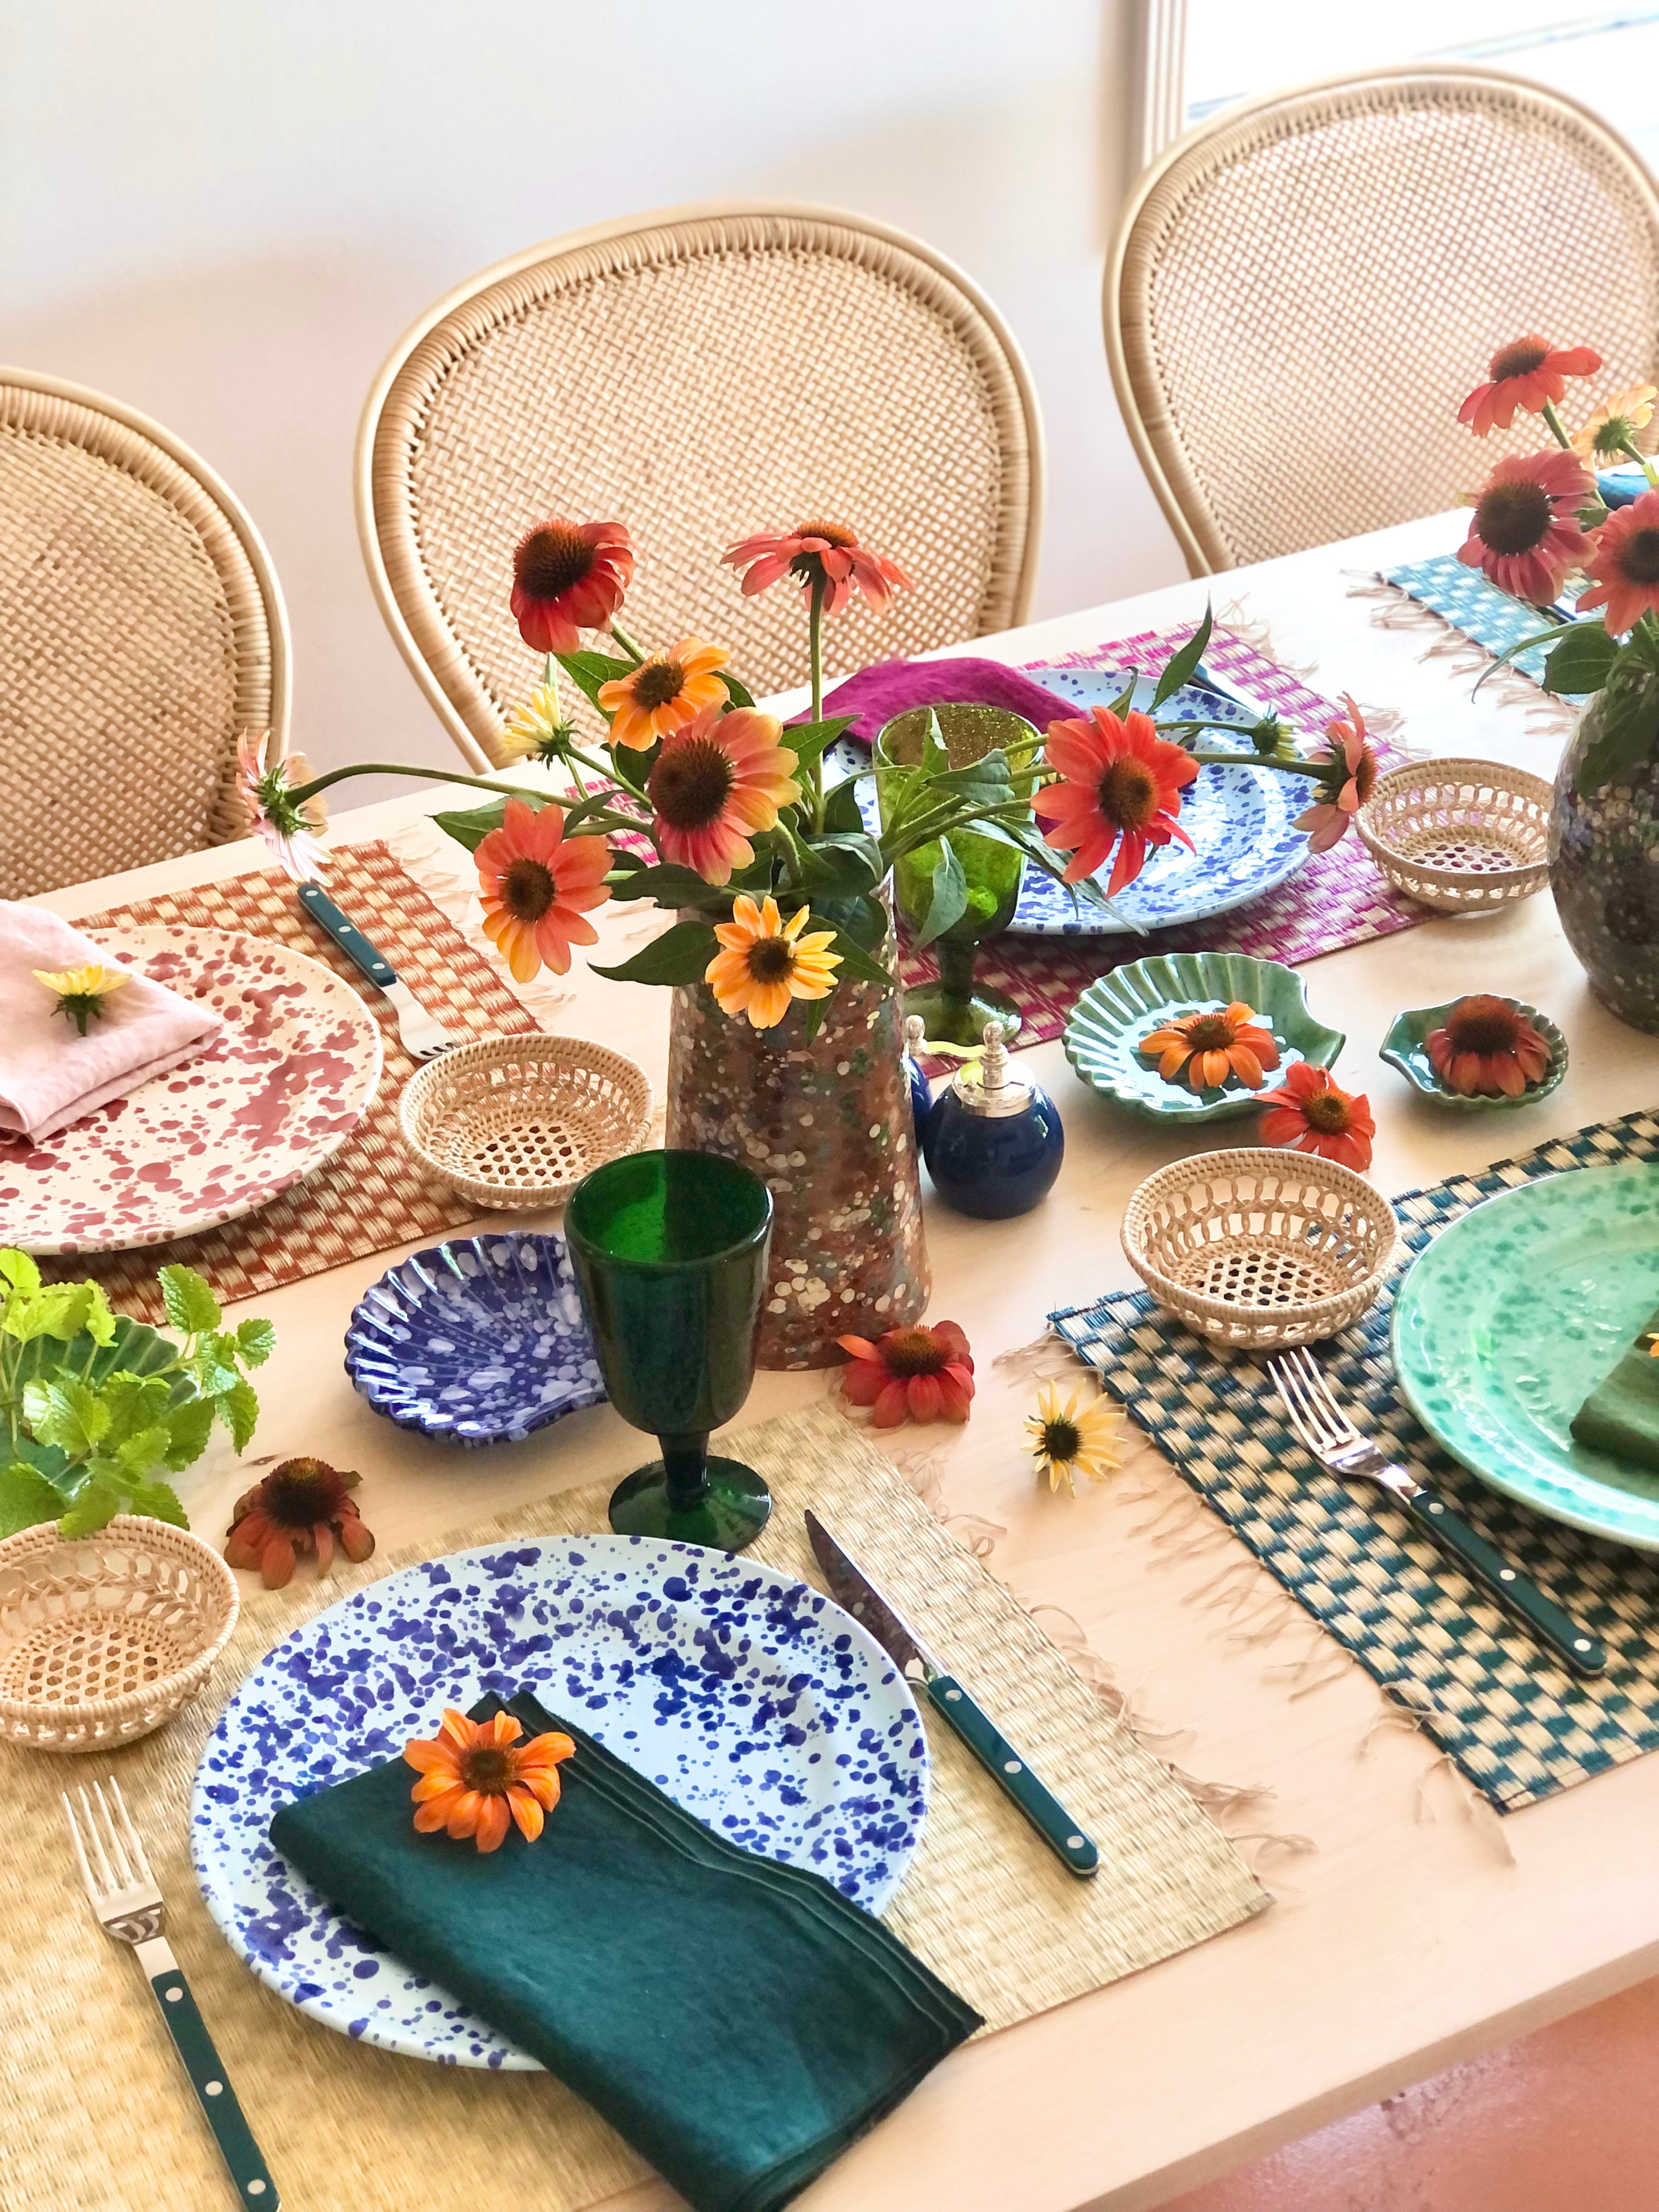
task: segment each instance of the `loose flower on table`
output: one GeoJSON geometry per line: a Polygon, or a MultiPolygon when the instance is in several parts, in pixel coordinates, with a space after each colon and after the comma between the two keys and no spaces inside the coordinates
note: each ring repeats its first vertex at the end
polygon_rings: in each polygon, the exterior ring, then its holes
{"type": "Polygon", "coordinates": [[[1094,1482],[1104,1481],[1111,1471],[1122,1466],[1122,1413],[1103,1394],[1080,1406],[1075,1391],[1062,1404],[1058,1383],[1049,1382],[1040,1390],[1037,1412],[1025,1422],[1039,1478],[1046,1475],[1052,1492],[1064,1481],[1070,1495],[1076,1496],[1076,1478],[1079,1474],[1094,1482]]]}
{"type": "Polygon", "coordinates": [[[291,1579],[298,1556],[314,1554],[320,1572],[329,1569],[337,1541],[351,1562],[362,1562],[372,1555],[375,1544],[350,1493],[361,1480],[356,1472],[339,1470],[315,1457],[303,1456],[283,1462],[237,1500],[225,1549],[226,1560],[233,1568],[258,1569],[267,1589],[283,1588],[291,1579]]]}
{"type": "Polygon", "coordinates": [[[1337,1085],[1328,1070],[1297,1061],[1285,1070],[1282,1088],[1262,1095],[1259,1134],[1264,1146],[1288,1148],[1320,1156],[1361,1172],[1370,1167],[1376,1126],[1367,1096],[1348,1092],[1337,1085]]]}
{"type": "Polygon", "coordinates": [[[850,1334],[836,1339],[850,1359],[841,1377],[843,1397],[851,1406],[871,1408],[875,1428],[895,1427],[910,1419],[923,1424],[941,1419],[959,1424],[967,1420],[975,1391],[974,1364],[966,1334],[955,1322],[945,1321],[931,1325],[891,1329],[875,1340],[850,1334]]]}

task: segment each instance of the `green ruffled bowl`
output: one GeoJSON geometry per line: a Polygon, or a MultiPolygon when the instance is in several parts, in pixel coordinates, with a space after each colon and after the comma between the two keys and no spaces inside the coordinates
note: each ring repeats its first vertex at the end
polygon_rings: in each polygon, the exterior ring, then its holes
{"type": "Polygon", "coordinates": [[[1263,1089],[1279,1087],[1285,1066],[1301,1060],[1326,1068],[1334,1064],[1346,1041],[1343,1033],[1321,1026],[1310,1013],[1302,976],[1282,964],[1231,953],[1163,955],[1123,965],[1097,980],[1078,1000],[1063,1034],[1064,1052],[1077,1074],[1089,1086],[1146,1119],[1192,1125],[1239,1118],[1255,1110],[1259,1096],[1238,1084],[1194,1092],[1183,1079],[1170,1084],[1158,1074],[1157,1061],[1143,1059],[1136,1049],[1139,1042],[1168,1022],[1243,1000],[1254,1009],[1280,1048],[1280,1065],[1265,1077],[1263,1089]]]}
{"type": "Polygon", "coordinates": [[[1555,1024],[1526,1002],[1492,994],[1541,1035],[1551,1052],[1550,1064],[1544,1078],[1516,1096],[1466,1095],[1452,1091],[1433,1070],[1425,1045],[1428,1034],[1443,1024],[1458,1000],[1430,1008],[1403,1011],[1394,1020],[1378,1053],[1381,1060],[1398,1071],[1418,1092],[1455,1109],[1516,1109],[1540,1101],[1559,1087],[1568,1065],[1568,1048],[1565,1036],[1555,1024]]]}

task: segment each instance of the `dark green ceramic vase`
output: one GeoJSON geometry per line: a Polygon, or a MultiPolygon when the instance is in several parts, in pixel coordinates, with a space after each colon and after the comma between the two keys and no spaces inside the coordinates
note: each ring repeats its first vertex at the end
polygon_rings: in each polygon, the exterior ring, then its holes
{"type": "Polygon", "coordinates": [[[626,1478],[610,1499],[610,1523],[619,1533],[665,1537],[735,1552],[744,1549],[767,1522],[772,1500],[762,1477],[738,1462],[708,1455],[708,1435],[738,1413],[752,1386],[756,1328],[766,1272],[774,1208],[768,1188],[746,1168],[709,1153],[658,1150],[625,1156],[595,1170],[575,1188],[567,1208],[566,1231],[579,1291],[610,1399],[625,1420],[657,1436],[663,1456],[626,1478]]]}

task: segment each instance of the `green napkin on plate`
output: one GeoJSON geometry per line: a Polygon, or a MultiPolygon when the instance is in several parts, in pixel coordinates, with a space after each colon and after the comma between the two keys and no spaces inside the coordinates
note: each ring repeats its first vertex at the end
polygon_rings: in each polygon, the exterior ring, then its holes
{"type": "MultiPolygon", "coordinates": [[[[395,1759],[283,1808],[270,1825],[271,1843],[343,1915],[476,2011],[585,2099],[700,2212],[765,2212],[785,2204],[982,2022],[889,1931],[812,1872],[751,1855],[719,1837],[577,1727],[521,1692],[505,1704],[529,1736],[559,1729],[574,1739],[577,1753],[561,1766],[562,1798],[532,1845],[513,1827],[495,1853],[412,1826],[414,1770],[395,1759]]],[[[489,1719],[504,1703],[491,1694],[471,1709],[474,1721],[489,1719]]]]}
{"type": "Polygon", "coordinates": [[[1659,1329],[1659,1313],[1656,1313],[1611,1373],[1590,1393],[1570,1425],[1573,1437],[1587,1446],[1659,1470],[1659,1360],[1649,1350],[1654,1330],[1659,1329]]]}

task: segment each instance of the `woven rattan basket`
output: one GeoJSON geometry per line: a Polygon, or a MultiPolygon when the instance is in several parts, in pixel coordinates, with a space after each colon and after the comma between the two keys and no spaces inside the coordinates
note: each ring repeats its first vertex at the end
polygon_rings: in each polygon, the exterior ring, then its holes
{"type": "Polygon", "coordinates": [[[592,1169],[639,1147],[649,1121],[653,1103],[649,1081],[637,1065],[624,1055],[582,1039],[532,1034],[490,1037],[461,1045],[419,1068],[404,1086],[398,1109],[402,1134],[415,1156],[465,1197],[484,1206],[511,1209],[559,1205],[592,1169]]]}
{"type": "Polygon", "coordinates": [[[1550,784],[1536,775],[1492,761],[1443,758],[1403,765],[1381,775],[1356,820],[1359,836],[1389,881],[1412,898],[1438,909],[1460,912],[1487,910],[1537,892],[1547,882],[1547,827],[1552,793],[1550,784]]]}
{"type": "Polygon", "coordinates": [[[1124,1253],[1159,1303],[1212,1341],[1243,1349],[1276,1349],[1316,1341],[1349,1324],[1375,1302],[1398,1236],[1396,1219],[1388,1201],[1352,1170],[1318,1157],[1287,1151],[1252,1148],[1210,1152],[1172,1163],[1147,1177],[1130,1196],[1121,1231],[1124,1253]]]}
{"type": "Polygon", "coordinates": [[[240,1597],[235,1577],[217,1552],[188,1532],[147,1517],[118,1515],[98,1535],[67,1540],[49,1522],[0,1540],[0,1740],[53,1752],[75,1753],[109,1750],[155,1730],[200,1688],[237,1622],[240,1597]]]}

